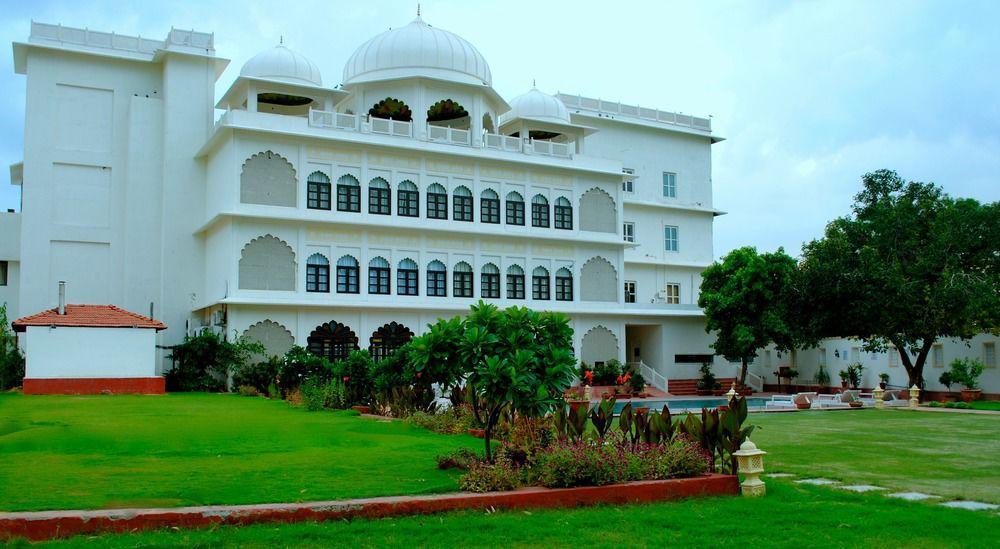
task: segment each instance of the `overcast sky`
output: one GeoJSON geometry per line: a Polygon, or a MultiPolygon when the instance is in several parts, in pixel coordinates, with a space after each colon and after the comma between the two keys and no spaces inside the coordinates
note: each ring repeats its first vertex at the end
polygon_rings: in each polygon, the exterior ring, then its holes
{"type": "MultiPolygon", "coordinates": [[[[703,116],[712,115],[715,132],[728,140],[713,146],[715,208],[730,212],[715,222],[715,255],[749,244],[768,251],[783,245],[794,256],[804,242],[820,235],[826,222],[847,212],[862,173],[881,168],[895,169],[906,179],[938,182],[949,194],[996,202],[1000,194],[1000,1],[967,2],[877,1],[792,2],[520,1],[485,2],[432,0],[421,2],[424,21],[467,38],[490,62],[496,90],[508,99],[528,89],[535,78],[543,91],[575,93],[703,116]]],[[[344,62],[359,44],[385,29],[407,24],[415,15],[416,1],[372,0],[191,2],[1,1],[0,38],[7,43],[26,40],[31,20],[163,39],[171,26],[215,32],[217,55],[233,60],[216,87],[221,94],[251,55],[278,42],[279,36],[319,65],[326,85],[339,84],[344,62]]],[[[25,77],[13,73],[11,49],[0,59],[0,166],[22,160],[25,77]]],[[[19,208],[19,192],[3,168],[0,178],[0,208],[19,208]]]]}

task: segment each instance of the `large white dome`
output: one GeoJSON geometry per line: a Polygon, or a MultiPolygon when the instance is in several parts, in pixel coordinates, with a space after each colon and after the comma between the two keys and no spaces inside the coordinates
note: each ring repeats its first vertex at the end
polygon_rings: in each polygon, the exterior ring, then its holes
{"type": "Polygon", "coordinates": [[[511,109],[501,116],[500,123],[519,118],[526,118],[563,124],[571,123],[569,111],[562,101],[556,97],[545,93],[534,88],[510,101],[511,109]]]}
{"type": "Polygon", "coordinates": [[[419,16],[414,21],[403,27],[387,31],[362,44],[349,59],[344,69],[343,83],[347,84],[410,77],[427,77],[474,85],[492,85],[491,71],[485,59],[473,45],[453,33],[427,25],[419,16]]]}
{"type": "Polygon", "coordinates": [[[241,69],[241,76],[252,77],[280,81],[289,83],[322,86],[322,79],[318,67],[311,61],[302,55],[289,49],[283,45],[278,45],[254,56],[241,69]]]}

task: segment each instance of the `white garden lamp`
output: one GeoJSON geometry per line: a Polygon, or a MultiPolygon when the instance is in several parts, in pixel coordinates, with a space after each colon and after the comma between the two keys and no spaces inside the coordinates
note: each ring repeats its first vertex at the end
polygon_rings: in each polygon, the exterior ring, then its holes
{"type": "Polygon", "coordinates": [[[909,406],[914,408],[919,405],[919,397],[920,389],[914,384],[909,390],[909,406]]]}
{"type": "Polygon", "coordinates": [[[880,386],[876,386],[872,392],[874,403],[875,408],[879,409],[883,408],[884,404],[883,398],[884,396],[884,391],[880,386]]]}
{"type": "Polygon", "coordinates": [[[734,381],[730,389],[725,395],[726,398],[728,403],[732,404],[733,400],[737,397],[737,393],[735,389],[735,383],[734,381]]]}
{"type": "Polygon", "coordinates": [[[745,480],[741,484],[742,495],[751,497],[764,496],[766,489],[765,485],[759,478],[764,471],[763,462],[763,457],[767,452],[758,449],[756,445],[751,441],[748,438],[733,455],[737,457],[739,472],[745,476],[745,480]]]}

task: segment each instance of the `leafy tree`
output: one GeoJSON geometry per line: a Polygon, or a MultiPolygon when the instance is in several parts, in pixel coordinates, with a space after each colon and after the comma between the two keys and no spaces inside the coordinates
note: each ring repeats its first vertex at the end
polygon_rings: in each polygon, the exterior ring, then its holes
{"type": "Polygon", "coordinates": [[[851,335],[862,340],[867,351],[885,351],[890,344],[896,347],[911,384],[922,386],[924,364],[934,342],[940,338],[968,339],[978,333],[1000,331],[1000,202],[982,204],[972,199],[953,199],[932,183],[906,182],[893,171],[881,170],[862,176],[863,189],[855,198],[852,215],[836,219],[827,226],[824,237],[804,245],[801,275],[799,322],[811,343],[823,337],[851,335]]]}
{"type": "Polygon", "coordinates": [[[7,315],[6,305],[0,305],[0,391],[10,389],[21,385],[25,374],[25,365],[24,358],[17,347],[15,335],[10,330],[10,325],[7,315]]]}
{"type": "Polygon", "coordinates": [[[713,349],[728,360],[742,362],[739,384],[744,386],[748,365],[760,350],[773,342],[780,350],[791,350],[794,344],[794,333],[790,320],[789,306],[792,302],[796,269],[796,261],[779,248],[778,252],[759,254],[754,247],[744,247],[731,251],[720,262],[716,262],[703,272],[698,305],[704,310],[706,317],[706,331],[717,333],[713,349]]]}

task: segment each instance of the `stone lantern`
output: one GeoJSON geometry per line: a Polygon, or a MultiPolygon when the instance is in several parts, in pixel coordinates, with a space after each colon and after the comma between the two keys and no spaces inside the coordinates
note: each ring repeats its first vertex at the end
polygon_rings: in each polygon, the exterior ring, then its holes
{"type": "Polygon", "coordinates": [[[880,409],[884,407],[884,403],[883,399],[884,395],[884,391],[880,386],[876,386],[872,392],[874,403],[875,408],[880,409]]]}
{"type": "Polygon", "coordinates": [[[919,406],[919,397],[920,389],[914,384],[909,390],[909,406],[914,408],[919,406]]]}
{"type": "Polygon", "coordinates": [[[729,391],[724,395],[727,399],[727,403],[731,405],[733,401],[738,395],[735,388],[735,383],[734,381],[729,391]]]}
{"type": "Polygon", "coordinates": [[[764,471],[763,462],[763,457],[767,452],[758,449],[756,445],[751,441],[748,438],[733,455],[737,457],[739,473],[744,475],[745,479],[741,484],[742,495],[751,497],[764,496],[766,489],[765,485],[759,478],[764,471]]]}

